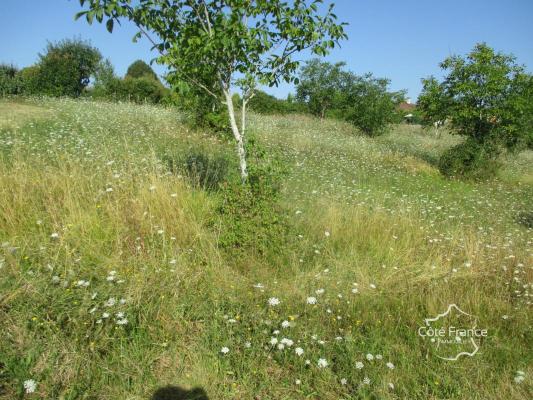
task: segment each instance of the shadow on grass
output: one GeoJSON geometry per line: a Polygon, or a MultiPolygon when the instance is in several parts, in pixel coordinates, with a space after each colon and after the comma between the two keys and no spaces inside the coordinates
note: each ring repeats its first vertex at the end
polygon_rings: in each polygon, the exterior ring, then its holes
{"type": "Polygon", "coordinates": [[[201,388],[194,388],[190,390],[186,390],[181,388],[177,386],[172,386],[171,385],[157,389],[151,398],[151,400],[209,400],[209,399],[205,391],[201,388]]]}

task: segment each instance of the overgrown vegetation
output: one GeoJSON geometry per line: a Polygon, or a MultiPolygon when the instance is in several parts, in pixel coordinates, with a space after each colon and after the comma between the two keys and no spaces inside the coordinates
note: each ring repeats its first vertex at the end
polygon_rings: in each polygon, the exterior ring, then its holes
{"type": "Polygon", "coordinates": [[[232,154],[230,145],[206,132],[189,130],[174,109],[144,105],[46,99],[22,104],[1,102],[0,114],[13,118],[0,129],[0,271],[0,323],[0,398],[83,398],[88,393],[97,398],[149,398],[158,388],[169,385],[203,388],[211,399],[260,398],[448,398],[499,399],[504,392],[514,399],[528,399],[531,369],[530,295],[532,279],[530,244],[531,230],[516,217],[529,208],[532,194],[530,151],[502,161],[501,176],[497,181],[463,182],[441,179],[429,161],[458,142],[445,131],[440,139],[426,135],[415,126],[396,126],[393,134],[371,139],[354,133],[352,124],[326,119],[318,125],[313,117],[251,115],[249,124],[257,139],[248,146],[251,164],[249,184],[243,186],[234,167],[220,174],[218,155],[232,154]],[[431,345],[416,334],[425,318],[444,311],[451,302],[477,317],[477,325],[490,331],[478,354],[453,363],[436,358],[431,345]],[[35,394],[24,393],[24,381],[35,380],[35,394]],[[527,374],[519,385],[514,380],[517,369],[527,374]],[[171,167],[164,155],[173,155],[176,167],[171,167]],[[42,109],[40,119],[30,118],[42,109]]]}
{"type": "Polygon", "coordinates": [[[299,82],[297,86],[297,99],[306,105],[310,113],[322,119],[328,115],[350,122],[366,135],[371,136],[378,136],[387,132],[393,122],[401,122],[402,118],[396,107],[404,98],[405,92],[392,92],[388,91],[389,79],[375,78],[370,73],[363,76],[358,76],[352,72],[345,70],[345,63],[332,64],[318,59],[312,59],[302,68],[299,82]]]}

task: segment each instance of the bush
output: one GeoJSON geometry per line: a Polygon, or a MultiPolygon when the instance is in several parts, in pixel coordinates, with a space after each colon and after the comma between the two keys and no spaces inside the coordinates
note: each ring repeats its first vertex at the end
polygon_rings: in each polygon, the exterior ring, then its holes
{"type": "Polygon", "coordinates": [[[517,216],[517,222],[527,228],[532,229],[533,229],[533,211],[521,211],[517,216]]]}
{"type": "Polygon", "coordinates": [[[267,159],[265,151],[255,143],[255,139],[249,138],[247,145],[247,149],[249,156],[249,178],[246,184],[242,184],[240,179],[234,179],[224,186],[222,202],[218,210],[222,223],[222,231],[219,237],[219,245],[235,254],[240,250],[264,256],[268,253],[274,255],[283,253],[289,235],[289,224],[283,209],[279,203],[280,183],[284,170],[282,163],[276,158],[267,159]]]}
{"type": "Polygon", "coordinates": [[[114,100],[129,101],[140,103],[149,103],[158,104],[166,95],[167,90],[160,82],[148,77],[143,77],[139,78],[130,78],[120,79],[116,78],[110,81],[106,90],[108,97],[114,100]]]}
{"type": "Polygon", "coordinates": [[[481,143],[469,138],[464,142],[457,145],[447,150],[439,159],[438,167],[441,173],[448,177],[456,177],[477,180],[489,179],[495,175],[499,166],[497,159],[499,153],[497,146],[491,143],[481,143]]]}
{"type": "Polygon", "coordinates": [[[22,93],[26,95],[34,95],[39,94],[40,90],[39,82],[40,72],[40,67],[36,65],[24,68],[19,72],[22,88],[22,93]]]}
{"type": "Polygon", "coordinates": [[[0,96],[16,95],[22,93],[22,81],[18,69],[12,65],[0,64],[0,96]]]}
{"type": "MultiPolygon", "coordinates": [[[[262,114],[285,114],[298,111],[299,110],[305,110],[305,106],[301,105],[298,109],[298,104],[294,103],[290,103],[285,100],[279,99],[262,91],[256,91],[254,96],[250,100],[248,104],[249,109],[262,114]]],[[[236,102],[235,105],[239,105],[236,102]]]]}
{"type": "Polygon", "coordinates": [[[498,53],[484,43],[479,43],[466,57],[454,56],[446,58],[439,66],[447,73],[442,82],[433,77],[423,80],[423,89],[419,99],[420,109],[428,123],[447,120],[449,132],[467,137],[468,141],[464,148],[457,150],[462,152],[455,156],[450,153],[443,161],[444,170],[448,171],[448,166],[456,163],[461,156],[469,164],[462,168],[455,166],[458,171],[464,171],[468,173],[474,169],[480,170],[497,165],[494,161],[498,146],[515,152],[531,146],[533,139],[533,77],[525,71],[523,66],[517,64],[514,56],[498,53]],[[470,153],[476,149],[485,153],[476,156],[470,153]],[[486,162],[491,165],[483,165],[483,169],[476,167],[486,162]]]}

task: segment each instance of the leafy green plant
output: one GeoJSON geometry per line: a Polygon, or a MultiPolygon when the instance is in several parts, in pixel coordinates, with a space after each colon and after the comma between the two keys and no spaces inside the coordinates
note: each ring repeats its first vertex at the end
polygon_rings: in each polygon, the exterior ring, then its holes
{"type": "Polygon", "coordinates": [[[533,211],[521,211],[517,216],[517,222],[527,228],[532,229],[533,229],[533,211]]]}
{"type": "Polygon", "coordinates": [[[445,154],[441,164],[451,163],[450,169],[460,170],[456,162],[462,157],[466,164],[462,171],[477,174],[473,168],[485,168],[487,164],[479,161],[483,159],[493,165],[492,161],[496,158],[502,147],[512,151],[517,151],[529,146],[533,135],[532,111],[533,89],[531,76],[525,73],[524,67],[517,65],[513,56],[496,52],[486,44],[477,44],[466,57],[456,56],[447,57],[440,65],[443,70],[448,72],[443,81],[439,83],[434,77],[423,80],[424,87],[418,103],[425,119],[431,122],[448,119],[451,132],[469,138],[459,156],[453,157],[451,153],[445,154]],[[473,156],[472,151],[481,151],[478,156],[473,156]]]}
{"type": "Polygon", "coordinates": [[[439,160],[438,165],[440,172],[447,177],[451,177],[466,178],[476,180],[482,180],[490,178],[496,174],[499,164],[497,160],[498,150],[491,142],[482,143],[470,138],[464,142],[452,147],[442,154],[439,160]]]}
{"type": "Polygon", "coordinates": [[[0,96],[16,95],[22,93],[22,80],[20,76],[19,72],[15,66],[11,65],[4,64],[0,64],[0,96]]]}
{"type": "Polygon", "coordinates": [[[254,253],[258,255],[274,254],[281,251],[286,244],[290,227],[283,209],[279,203],[281,179],[285,173],[285,169],[280,161],[276,157],[268,156],[266,151],[251,137],[246,144],[251,161],[252,159],[249,178],[245,186],[235,181],[231,181],[223,187],[223,198],[218,210],[222,222],[219,243],[222,247],[237,254],[241,251],[254,253]]]}
{"type": "Polygon", "coordinates": [[[129,101],[137,103],[150,103],[157,104],[164,98],[166,89],[160,82],[145,76],[146,77],[134,78],[127,78],[123,79],[115,78],[108,82],[105,88],[106,97],[110,98],[114,100],[129,101]]]}

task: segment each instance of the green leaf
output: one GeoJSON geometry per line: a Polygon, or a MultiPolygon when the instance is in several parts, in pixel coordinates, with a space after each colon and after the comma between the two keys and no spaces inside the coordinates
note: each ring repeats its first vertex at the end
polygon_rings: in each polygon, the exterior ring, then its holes
{"type": "Polygon", "coordinates": [[[106,29],[107,27],[108,32],[112,33],[114,25],[114,21],[111,17],[111,19],[108,19],[106,23],[106,29]]]}
{"type": "Polygon", "coordinates": [[[79,12],[75,15],[74,20],[77,20],[84,15],[87,14],[87,11],[83,11],[79,12]]]}

